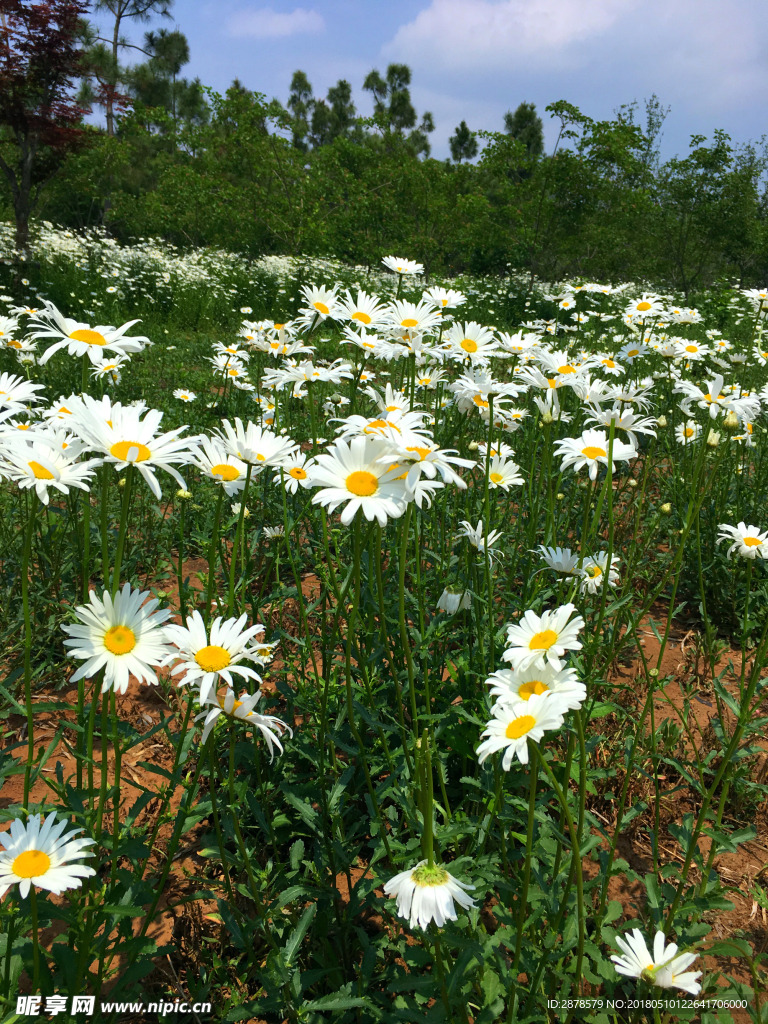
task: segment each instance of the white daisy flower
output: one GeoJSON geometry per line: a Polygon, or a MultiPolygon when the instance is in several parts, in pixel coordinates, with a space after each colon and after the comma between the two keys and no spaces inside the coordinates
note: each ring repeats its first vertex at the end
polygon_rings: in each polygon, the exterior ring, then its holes
{"type": "Polygon", "coordinates": [[[0,448],[0,477],[4,476],[15,482],[22,489],[35,488],[38,497],[45,505],[49,505],[49,487],[65,494],[69,493],[69,488],[74,487],[88,492],[90,481],[96,468],[102,464],[102,459],[91,459],[84,462],[75,461],[83,448],[82,441],[74,441],[68,452],[59,447],[55,438],[31,431],[29,442],[23,434],[6,435],[0,448]]]}
{"type": "Polygon", "coordinates": [[[582,594],[588,593],[595,594],[600,590],[607,578],[608,585],[615,587],[620,579],[616,567],[620,561],[619,556],[613,555],[611,559],[611,567],[608,571],[608,552],[602,552],[595,556],[584,559],[581,571],[582,580],[580,588],[582,594]]]}
{"type": "Polygon", "coordinates": [[[347,319],[366,328],[372,326],[374,329],[386,321],[386,312],[385,307],[379,304],[378,295],[369,295],[364,291],[358,291],[356,300],[348,290],[345,298],[339,302],[339,317],[347,319]]]}
{"type": "Polygon", "coordinates": [[[387,256],[382,259],[383,265],[388,269],[400,275],[418,275],[423,273],[424,268],[423,264],[402,258],[393,256],[387,256]]]}
{"type": "MultiPolygon", "coordinates": [[[[609,442],[607,432],[600,430],[585,430],[579,438],[566,438],[556,442],[556,456],[562,456],[561,471],[571,466],[576,473],[585,466],[589,467],[590,480],[596,480],[600,464],[608,466],[608,456],[609,442]]],[[[614,439],[612,454],[612,471],[616,472],[618,462],[631,460],[637,456],[637,449],[632,445],[614,439]]]]}
{"type": "Polygon", "coordinates": [[[236,457],[228,453],[220,439],[201,435],[198,439],[200,447],[192,456],[191,463],[201,470],[204,476],[222,485],[226,494],[231,498],[244,489],[248,466],[236,457]]]}
{"type": "Polygon", "coordinates": [[[0,374],[0,410],[9,410],[15,412],[23,412],[29,404],[37,401],[36,391],[44,390],[44,385],[31,383],[22,377],[4,372],[0,374]]]}
{"type": "Polygon", "coordinates": [[[492,530],[488,537],[484,536],[484,526],[483,521],[479,520],[475,528],[469,521],[461,521],[459,531],[456,536],[457,539],[466,538],[472,546],[482,553],[487,549],[489,557],[492,561],[496,558],[500,558],[502,553],[493,546],[504,536],[500,531],[492,530]]]}
{"type": "Polygon", "coordinates": [[[247,615],[225,620],[218,616],[211,625],[209,640],[200,611],[195,610],[187,619],[187,628],[171,623],[166,628],[166,636],[178,649],[167,654],[163,665],[178,661],[170,674],[175,675],[183,672],[183,677],[178,680],[177,686],[190,685],[199,686],[201,703],[206,702],[209,694],[223,681],[231,690],[234,686],[232,673],[261,682],[261,678],[255,670],[240,663],[244,660],[252,660],[252,654],[248,649],[248,643],[257,635],[264,632],[264,625],[256,624],[246,628],[247,615]]]}
{"type": "Polygon", "coordinates": [[[665,934],[658,930],[654,939],[653,955],[649,952],[644,938],[639,929],[635,928],[624,937],[616,936],[616,943],[622,952],[622,956],[612,955],[611,959],[616,966],[617,973],[634,978],[642,979],[662,988],[678,988],[693,995],[698,995],[702,987],[697,980],[703,972],[685,972],[687,968],[698,958],[698,954],[694,952],[678,954],[678,947],[674,942],[665,948],[665,934]]]}
{"type": "Polygon", "coordinates": [[[490,675],[485,684],[491,686],[490,695],[502,703],[527,703],[533,696],[549,692],[556,693],[568,711],[578,709],[586,698],[586,687],[578,678],[574,669],[568,667],[557,671],[549,665],[542,665],[527,670],[514,672],[507,669],[500,669],[490,675]]]}
{"type": "Polygon", "coordinates": [[[507,648],[502,657],[517,670],[525,670],[533,666],[548,663],[556,670],[563,668],[561,661],[567,650],[579,650],[583,647],[577,635],[585,624],[581,616],[570,618],[576,607],[569,603],[538,616],[529,608],[518,624],[510,624],[507,628],[507,648]]]}
{"type": "Polygon", "coordinates": [[[493,456],[490,463],[488,481],[489,479],[489,486],[494,489],[500,488],[506,491],[513,485],[520,485],[524,484],[524,479],[520,472],[520,467],[513,461],[505,459],[499,456],[493,456]]]}
{"type": "Polygon", "coordinates": [[[282,478],[280,470],[276,472],[273,478],[276,483],[282,482],[289,493],[296,494],[299,488],[306,489],[311,485],[309,476],[314,460],[298,449],[282,462],[282,478]]]}
{"type": "Polygon", "coordinates": [[[187,389],[175,389],[172,396],[177,399],[188,403],[194,401],[197,397],[195,393],[187,389]]]}
{"type": "Polygon", "coordinates": [[[728,559],[735,552],[742,557],[752,559],[759,558],[768,559],[768,532],[761,532],[759,528],[741,521],[736,527],[721,523],[718,528],[720,532],[717,543],[732,541],[727,553],[728,559]]]}
{"type": "Polygon", "coordinates": [[[698,439],[701,434],[701,427],[693,420],[688,420],[682,424],[678,424],[675,428],[675,436],[678,443],[682,445],[687,445],[692,443],[698,439]]]}
{"type": "Polygon", "coordinates": [[[242,693],[239,699],[236,698],[234,690],[229,687],[222,703],[215,690],[206,698],[205,703],[214,705],[210,711],[204,711],[196,719],[205,718],[204,727],[200,743],[205,742],[222,713],[233,719],[240,720],[251,726],[258,728],[267,744],[270,754],[270,761],[274,756],[274,751],[283,752],[280,736],[286,730],[292,737],[293,733],[287,724],[275,716],[257,714],[254,709],[262,695],[260,691],[253,695],[242,693]]]}
{"type": "Polygon", "coordinates": [[[413,868],[399,873],[383,885],[384,894],[397,900],[397,914],[408,921],[411,928],[419,927],[425,930],[433,919],[437,927],[443,927],[448,920],[457,920],[456,903],[467,910],[475,906],[474,900],[465,891],[475,889],[473,885],[461,882],[448,872],[442,865],[436,864],[429,868],[426,859],[421,861],[413,868]]]}
{"type": "Polygon", "coordinates": [[[564,699],[550,690],[538,694],[532,694],[526,702],[496,703],[492,710],[493,717],[482,734],[486,739],[481,742],[477,749],[479,763],[483,763],[486,758],[496,752],[503,750],[502,768],[508,771],[515,755],[522,764],[527,764],[529,759],[528,739],[538,743],[546,731],[561,728],[567,708],[564,699]]]}
{"type": "Polygon", "coordinates": [[[188,427],[183,426],[162,434],[156,434],[164,413],[157,410],[145,410],[143,404],[123,407],[116,403],[112,406],[110,420],[103,419],[97,403],[84,400],[84,405],[75,411],[73,418],[73,429],[93,448],[103,453],[105,462],[114,463],[117,471],[134,464],[156,498],[161,498],[161,488],[155,476],[155,469],[162,469],[173,477],[180,487],[186,489],[186,484],[174,465],[186,465],[191,459],[194,449],[194,440],[179,437],[188,427]]]}
{"type": "Polygon", "coordinates": [[[399,518],[406,509],[406,488],[404,480],[392,478],[406,475],[398,463],[393,470],[382,462],[382,456],[391,453],[391,447],[386,441],[357,435],[348,442],[340,439],[327,451],[316,456],[309,473],[311,486],[322,488],[312,498],[313,504],[320,504],[332,511],[346,503],[340,519],[343,525],[349,525],[360,508],[369,522],[375,517],[381,526],[385,526],[388,518],[399,518]]]}
{"type": "Polygon", "coordinates": [[[130,674],[142,682],[157,686],[158,682],[154,669],[165,663],[170,650],[163,625],[172,613],[170,609],[158,609],[159,602],[149,591],[133,590],[127,582],[112,601],[109,591],[105,591],[101,600],[94,591],[90,592],[88,605],[76,607],[75,613],[81,622],[74,625],[63,625],[62,629],[73,638],[64,641],[70,655],[85,662],[71,677],[72,682],[84,678],[92,678],[102,667],[105,671],[102,686],[102,693],[114,688],[117,693],[126,693],[130,674]]]}
{"type": "Polygon", "coordinates": [[[11,822],[10,830],[0,833],[0,893],[0,899],[12,885],[18,884],[20,897],[26,898],[32,885],[59,895],[66,890],[80,887],[83,878],[95,875],[95,870],[82,862],[80,858],[94,856],[86,847],[95,844],[91,838],[75,838],[83,830],[78,828],[62,835],[69,822],[65,817],[58,821],[54,810],[43,821],[40,814],[31,814],[26,825],[18,818],[11,822]]]}
{"type": "Polygon", "coordinates": [[[34,339],[47,338],[58,339],[40,356],[40,364],[44,365],[59,349],[66,348],[70,356],[77,357],[86,355],[94,365],[102,360],[105,350],[110,350],[119,354],[123,354],[140,352],[150,340],[144,336],[125,337],[126,331],[140,321],[135,319],[124,324],[119,328],[100,325],[94,326],[66,317],[50,302],[46,302],[43,310],[37,312],[28,325],[32,330],[30,337],[34,339]]]}

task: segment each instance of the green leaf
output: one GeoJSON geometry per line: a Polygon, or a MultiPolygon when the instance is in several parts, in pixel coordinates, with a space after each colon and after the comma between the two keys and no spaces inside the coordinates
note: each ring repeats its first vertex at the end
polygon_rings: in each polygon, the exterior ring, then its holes
{"type": "Polygon", "coordinates": [[[290,965],[304,938],[317,911],[317,904],[313,902],[304,912],[298,924],[289,938],[284,948],[283,953],[284,959],[286,966],[290,965]]]}

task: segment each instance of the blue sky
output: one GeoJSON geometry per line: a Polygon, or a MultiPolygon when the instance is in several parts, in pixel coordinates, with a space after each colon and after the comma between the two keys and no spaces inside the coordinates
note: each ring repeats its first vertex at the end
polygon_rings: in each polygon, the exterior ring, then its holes
{"type": "MultiPolygon", "coordinates": [[[[672,110],[665,125],[661,149],[665,156],[685,152],[692,132],[710,136],[716,127],[725,129],[737,143],[757,139],[768,129],[768,28],[764,0],[363,0],[270,0],[175,0],[174,21],[189,39],[192,58],[184,72],[221,91],[237,76],[248,87],[286,101],[292,72],[298,67],[306,71],[318,96],[341,77],[351,81],[359,114],[371,113],[370,99],[360,86],[372,66],[383,72],[390,61],[405,61],[413,68],[412,96],[418,111],[431,110],[434,115],[433,156],[446,157],[448,137],[462,118],[473,129],[501,130],[504,112],[524,100],[535,102],[540,110],[556,99],[567,99],[593,118],[608,118],[619,105],[656,94],[672,110]]],[[[139,42],[146,26],[130,27],[128,37],[139,42]]],[[[554,140],[555,128],[544,114],[548,143],[554,140]]]]}

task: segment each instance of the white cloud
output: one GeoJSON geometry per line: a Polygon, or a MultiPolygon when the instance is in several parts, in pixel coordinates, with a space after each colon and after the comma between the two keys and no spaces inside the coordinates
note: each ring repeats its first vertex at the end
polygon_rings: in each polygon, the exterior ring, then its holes
{"type": "Polygon", "coordinates": [[[323,17],[314,9],[297,8],[289,13],[278,12],[267,7],[256,10],[240,12],[229,19],[227,26],[229,35],[239,37],[246,36],[259,39],[282,38],[302,34],[316,34],[324,31],[325,25],[323,17]]]}
{"type": "Polygon", "coordinates": [[[581,41],[606,32],[624,15],[636,7],[640,0],[535,0],[432,0],[430,6],[421,11],[413,21],[399,28],[393,40],[385,47],[384,54],[420,63],[419,55],[428,55],[430,61],[445,69],[455,68],[480,70],[479,62],[484,70],[509,70],[510,57],[525,57],[537,60],[558,54],[581,41]]]}

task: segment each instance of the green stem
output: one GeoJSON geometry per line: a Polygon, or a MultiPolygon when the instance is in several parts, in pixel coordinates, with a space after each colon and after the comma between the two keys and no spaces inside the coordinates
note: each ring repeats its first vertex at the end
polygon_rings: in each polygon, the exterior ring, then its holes
{"type": "Polygon", "coordinates": [[[208,557],[208,581],[205,611],[205,617],[206,629],[209,625],[212,613],[213,592],[215,580],[219,530],[224,490],[220,485],[208,557]]]}
{"type": "Polygon", "coordinates": [[[28,734],[27,759],[25,770],[22,808],[25,813],[28,809],[32,766],[34,759],[34,717],[32,699],[31,672],[31,657],[32,635],[29,599],[29,575],[31,556],[32,540],[38,503],[37,493],[33,492],[31,504],[28,513],[28,521],[25,536],[22,563],[21,579],[24,626],[24,695],[28,734]]]}
{"type": "Polygon", "coordinates": [[[127,521],[131,495],[134,469],[133,464],[129,464],[126,471],[124,490],[121,511],[121,515],[115,561],[112,578],[111,595],[113,601],[118,591],[120,584],[120,576],[127,529],[127,521]]]}
{"type": "Polygon", "coordinates": [[[242,533],[246,508],[246,503],[252,470],[252,465],[248,463],[245,483],[241,498],[238,522],[230,563],[228,606],[228,615],[232,617],[235,613],[235,579],[238,550],[242,533]]]}

